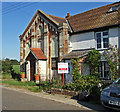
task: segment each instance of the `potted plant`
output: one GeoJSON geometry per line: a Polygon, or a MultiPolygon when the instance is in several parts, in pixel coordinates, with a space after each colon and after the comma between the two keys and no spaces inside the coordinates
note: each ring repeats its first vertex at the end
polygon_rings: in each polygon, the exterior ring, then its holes
{"type": "Polygon", "coordinates": [[[20,74],[22,79],[26,78],[25,77],[25,72],[21,72],[21,74],[20,74]]]}
{"type": "Polygon", "coordinates": [[[39,80],[39,75],[38,74],[34,74],[35,76],[35,80],[39,80]]]}

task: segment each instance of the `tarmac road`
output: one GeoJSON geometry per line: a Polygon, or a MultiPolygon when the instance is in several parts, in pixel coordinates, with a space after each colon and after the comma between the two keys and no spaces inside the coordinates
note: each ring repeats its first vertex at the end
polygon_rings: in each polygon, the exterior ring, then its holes
{"type": "Polygon", "coordinates": [[[9,89],[3,88],[2,91],[2,110],[82,110],[84,109],[76,106],[75,106],[67,104],[65,104],[49,100],[50,99],[45,99],[37,96],[26,94],[23,92],[15,91],[11,89],[9,89]]]}

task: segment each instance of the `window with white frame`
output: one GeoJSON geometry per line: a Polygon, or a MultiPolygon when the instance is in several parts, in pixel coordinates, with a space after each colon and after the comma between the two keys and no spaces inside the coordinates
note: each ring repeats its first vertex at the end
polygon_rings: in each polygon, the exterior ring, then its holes
{"type": "Polygon", "coordinates": [[[101,66],[99,66],[100,77],[103,78],[108,78],[109,74],[109,66],[107,62],[101,62],[101,66]]]}
{"type": "Polygon", "coordinates": [[[100,31],[102,32],[97,32],[95,33],[97,45],[97,49],[104,48],[108,48],[109,44],[109,38],[108,31],[100,31]]]}

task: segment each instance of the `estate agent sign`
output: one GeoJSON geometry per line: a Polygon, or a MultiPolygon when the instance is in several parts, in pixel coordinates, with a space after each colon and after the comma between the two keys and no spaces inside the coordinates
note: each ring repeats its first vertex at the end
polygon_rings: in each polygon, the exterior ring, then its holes
{"type": "Polygon", "coordinates": [[[63,87],[65,84],[64,73],[68,73],[68,63],[58,63],[58,74],[63,74],[63,87]]]}
{"type": "Polygon", "coordinates": [[[68,73],[68,63],[58,63],[58,74],[67,73],[68,73]]]}

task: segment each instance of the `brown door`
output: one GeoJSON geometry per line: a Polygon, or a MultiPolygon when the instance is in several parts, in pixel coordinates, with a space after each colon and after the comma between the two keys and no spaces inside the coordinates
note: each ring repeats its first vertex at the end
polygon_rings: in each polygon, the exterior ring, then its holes
{"type": "Polygon", "coordinates": [[[35,70],[35,61],[34,60],[30,60],[30,81],[32,81],[36,78],[34,78],[35,70]]]}

